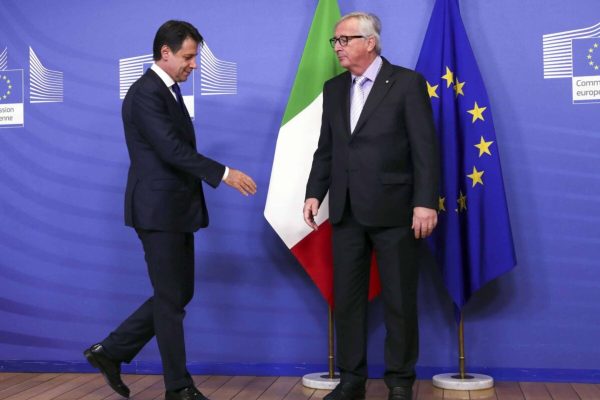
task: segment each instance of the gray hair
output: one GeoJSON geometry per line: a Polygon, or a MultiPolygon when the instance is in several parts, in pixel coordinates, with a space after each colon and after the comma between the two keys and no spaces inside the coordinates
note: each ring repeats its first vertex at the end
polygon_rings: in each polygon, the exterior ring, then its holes
{"type": "Polygon", "coordinates": [[[370,13],[362,12],[353,12],[343,16],[335,25],[335,29],[337,29],[338,25],[343,22],[349,19],[354,19],[358,20],[358,25],[360,34],[366,37],[373,37],[375,40],[375,50],[378,55],[382,54],[381,53],[381,42],[380,38],[381,28],[381,22],[379,18],[375,15],[370,13]]]}

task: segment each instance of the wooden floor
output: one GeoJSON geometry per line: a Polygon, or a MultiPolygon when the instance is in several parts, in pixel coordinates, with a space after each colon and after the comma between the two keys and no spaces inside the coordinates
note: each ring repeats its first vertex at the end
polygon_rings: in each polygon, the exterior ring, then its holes
{"type": "MultiPolygon", "coordinates": [[[[47,400],[51,399],[64,400],[76,400],[123,399],[109,388],[99,374],[18,373],[0,373],[0,400],[47,400]]],[[[600,400],[600,384],[580,384],[524,382],[520,383],[506,382],[497,382],[495,388],[481,391],[446,391],[432,387],[431,381],[423,380],[415,383],[414,399],[424,400],[431,399],[485,399],[508,400],[524,399],[529,400],[600,400]]],[[[328,391],[308,389],[302,386],[300,377],[208,376],[194,376],[195,383],[201,391],[212,400],[296,400],[321,399],[328,391]]],[[[164,387],[161,375],[124,375],[124,380],[131,390],[133,399],[164,399],[164,387]]],[[[368,380],[366,400],[387,399],[387,389],[382,380],[368,380]]]]}

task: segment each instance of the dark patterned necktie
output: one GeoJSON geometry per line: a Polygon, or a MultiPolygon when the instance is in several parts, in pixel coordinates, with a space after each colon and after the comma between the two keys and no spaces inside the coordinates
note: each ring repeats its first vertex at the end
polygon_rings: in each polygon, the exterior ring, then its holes
{"type": "Polygon", "coordinates": [[[185,105],[183,99],[179,85],[176,83],[175,82],[172,86],[173,91],[175,92],[177,101],[179,104],[183,112],[186,113],[185,105]]]}
{"type": "Polygon", "coordinates": [[[365,76],[355,77],[351,104],[350,118],[351,124],[351,133],[353,133],[365,103],[364,95],[364,91],[363,84],[369,79],[365,76]]]}

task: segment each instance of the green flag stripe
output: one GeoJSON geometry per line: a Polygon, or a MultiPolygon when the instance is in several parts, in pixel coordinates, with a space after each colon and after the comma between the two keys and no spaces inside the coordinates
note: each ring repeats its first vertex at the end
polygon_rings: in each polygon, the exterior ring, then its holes
{"type": "Polygon", "coordinates": [[[340,67],[336,56],[328,41],[333,35],[333,28],[341,16],[337,0],[320,0],[318,4],[308,36],[295,80],[281,125],[283,126],[316,99],[321,92],[325,81],[345,71],[340,67]]]}

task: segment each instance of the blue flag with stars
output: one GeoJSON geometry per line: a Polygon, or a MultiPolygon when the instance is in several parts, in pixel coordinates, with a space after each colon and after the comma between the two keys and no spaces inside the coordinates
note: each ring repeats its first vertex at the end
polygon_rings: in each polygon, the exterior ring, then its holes
{"type": "Polygon", "coordinates": [[[436,0],[417,65],[416,70],[425,76],[439,138],[442,161],[442,181],[440,190],[438,224],[431,241],[443,275],[443,279],[457,310],[460,311],[474,293],[487,283],[513,268],[516,262],[496,139],[489,100],[460,15],[458,0],[436,0]]]}

